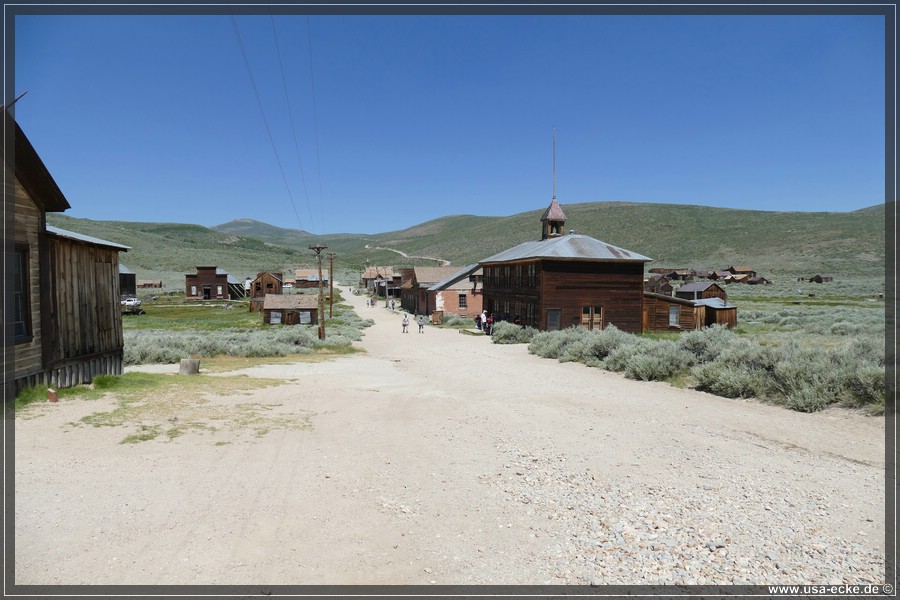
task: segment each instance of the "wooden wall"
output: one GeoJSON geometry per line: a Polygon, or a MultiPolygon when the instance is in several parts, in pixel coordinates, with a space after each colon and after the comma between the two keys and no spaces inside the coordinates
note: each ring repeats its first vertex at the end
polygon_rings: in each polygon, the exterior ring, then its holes
{"type": "Polygon", "coordinates": [[[43,354],[45,365],[49,368],[59,367],[79,360],[111,355],[121,356],[124,347],[118,279],[118,251],[110,248],[47,235],[43,260],[45,272],[55,274],[48,279],[47,294],[49,302],[44,307],[42,324],[44,332],[43,354]]]}
{"type": "Polygon", "coordinates": [[[217,274],[215,266],[211,268],[198,268],[197,274],[187,274],[185,277],[185,287],[186,299],[195,300],[204,300],[204,286],[209,286],[210,290],[210,299],[216,300],[229,299],[229,287],[226,274],[217,274]],[[191,294],[191,286],[197,286],[196,295],[191,294]],[[222,289],[221,294],[217,293],[220,285],[222,289]]]}
{"type": "MultiPolygon", "coordinates": [[[[41,372],[43,367],[42,358],[41,297],[40,250],[39,232],[43,230],[44,224],[43,214],[16,179],[14,196],[15,232],[15,243],[17,247],[27,248],[28,264],[28,301],[30,313],[31,339],[15,344],[15,362],[14,371],[16,380],[41,372]]],[[[3,163],[6,170],[7,181],[12,180],[13,174],[3,163]]]]}
{"type": "Polygon", "coordinates": [[[644,296],[644,330],[690,330],[702,328],[706,316],[706,306],[693,306],[650,296],[644,296]],[[670,306],[678,306],[680,310],[678,326],[674,327],[669,325],[670,306]]]}

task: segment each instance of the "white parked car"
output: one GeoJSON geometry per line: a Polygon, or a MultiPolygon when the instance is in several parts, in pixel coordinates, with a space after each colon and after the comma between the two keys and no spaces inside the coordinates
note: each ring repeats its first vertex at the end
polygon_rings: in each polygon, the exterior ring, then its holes
{"type": "Polygon", "coordinates": [[[134,297],[129,297],[121,300],[121,306],[128,308],[136,308],[141,306],[141,302],[138,298],[134,297]]]}

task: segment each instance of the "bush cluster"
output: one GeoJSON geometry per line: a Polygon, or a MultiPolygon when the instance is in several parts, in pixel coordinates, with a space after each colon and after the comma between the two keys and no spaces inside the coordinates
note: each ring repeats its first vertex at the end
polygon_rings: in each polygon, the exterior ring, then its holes
{"type": "Polygon", "coordinates": [[[803,347],[795,340],[776,346],[761,344],[719,324],[708,328],[684,333],[676,340],[657,340],[623,332],[610,325],[602,331],[591,331],[575,328],[552,332],[540,332],[533,336],[528,350],[533,354],[562,361],[575,361],[621,373],[630,378],[642,380],[669,380],[689,373],[695,381],[697,389],[730,398],[755,397],[786,405],[796,410],[811,412],[837,402],[853,406],[868,406],[883,410],[885,395],[884,346],[877,339],[859,338],[835,348],[803,347]]]}
{"type": "Polygon", "coordinates": [[[500,321],[494,325],[492,336],[492,342],[499,344],[509,344],[530,343],[538,331],[530,326],[521,326],[505,321],[500,321]]]}
{"type": "Polygon", "coordinates": [[[294,354],[309,354],[320,348],[349,346],[352,342],[362,339],[362,329],[373,324],[372,319],[361,319],[350,307],[334,305],[333,318],[326,321],[326,339],[319,341],[316,325],[272,326],[251,330],[229,329],[212,332],[176,331],[153,329],[125,330],[124,361],[126,365],[147,364],[172,364],[190,356],[208,357],[223,355],[251,357],[284,356],[294,354]]]}

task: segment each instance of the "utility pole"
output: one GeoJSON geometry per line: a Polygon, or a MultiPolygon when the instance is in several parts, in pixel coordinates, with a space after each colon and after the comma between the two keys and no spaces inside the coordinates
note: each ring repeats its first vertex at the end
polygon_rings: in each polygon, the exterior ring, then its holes
{"type": "Polygon", "coordinates": [[[318,339],[325,340],[324,310],[324,303],[322,273],[322,262],[321,251],[328,247],[323,244],[317,244],[315,245],[310,245],[309,249],[314,250],[317,256],[318,268],[319,302],[318,300],[318,339]]]}
{"type": "Polygon", "coordinates": [[[333,264],[336,253],[329,253],[328,258],[329,256],[329,318],[333,317],[332,316],[333,304],[333,264]]]}

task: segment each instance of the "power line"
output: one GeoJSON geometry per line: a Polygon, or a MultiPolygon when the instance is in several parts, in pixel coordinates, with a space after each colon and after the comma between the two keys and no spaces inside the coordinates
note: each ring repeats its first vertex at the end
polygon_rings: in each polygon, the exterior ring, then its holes
{"type": "Polygon", "coordinates": [[[320,208],[322,215],[322,220],[323,232],[325,224],[324,209],[324,204],[322,196],[322,187],[321,168],[319,150],[319,141],[317,112],[315,86],[313,72],[313,62],[311,32],[310,17],[311,16],[307,15],[308,44],[310,67],[310,77],[312,89],[313,110],[316,154],[316,160],[319,189],[320,208]]]}
{"type": "Polygon", "coordinates": [[[234,15],[230,15],[231,19],[236,36],[250,79],[262,117],[267,134],[280,172],[286,188],[290,201],[292,207],[301,229],[303,229],[302,221],[296,208],[284,171],[265,113],[258,90],[246,52],[239,31],[234,15]]]}
{"type": "Polygon", "coordinates": [[[286,81],[279,42],[275,25],[274,16],[270,15],[272,27],[278,58],[285,97],[288,109],[295,148],[297,155],[302,184],[309,214],[311,227],[313,225],[313,218],[307,186],[304,173],[294,119],[286,81]]]}

